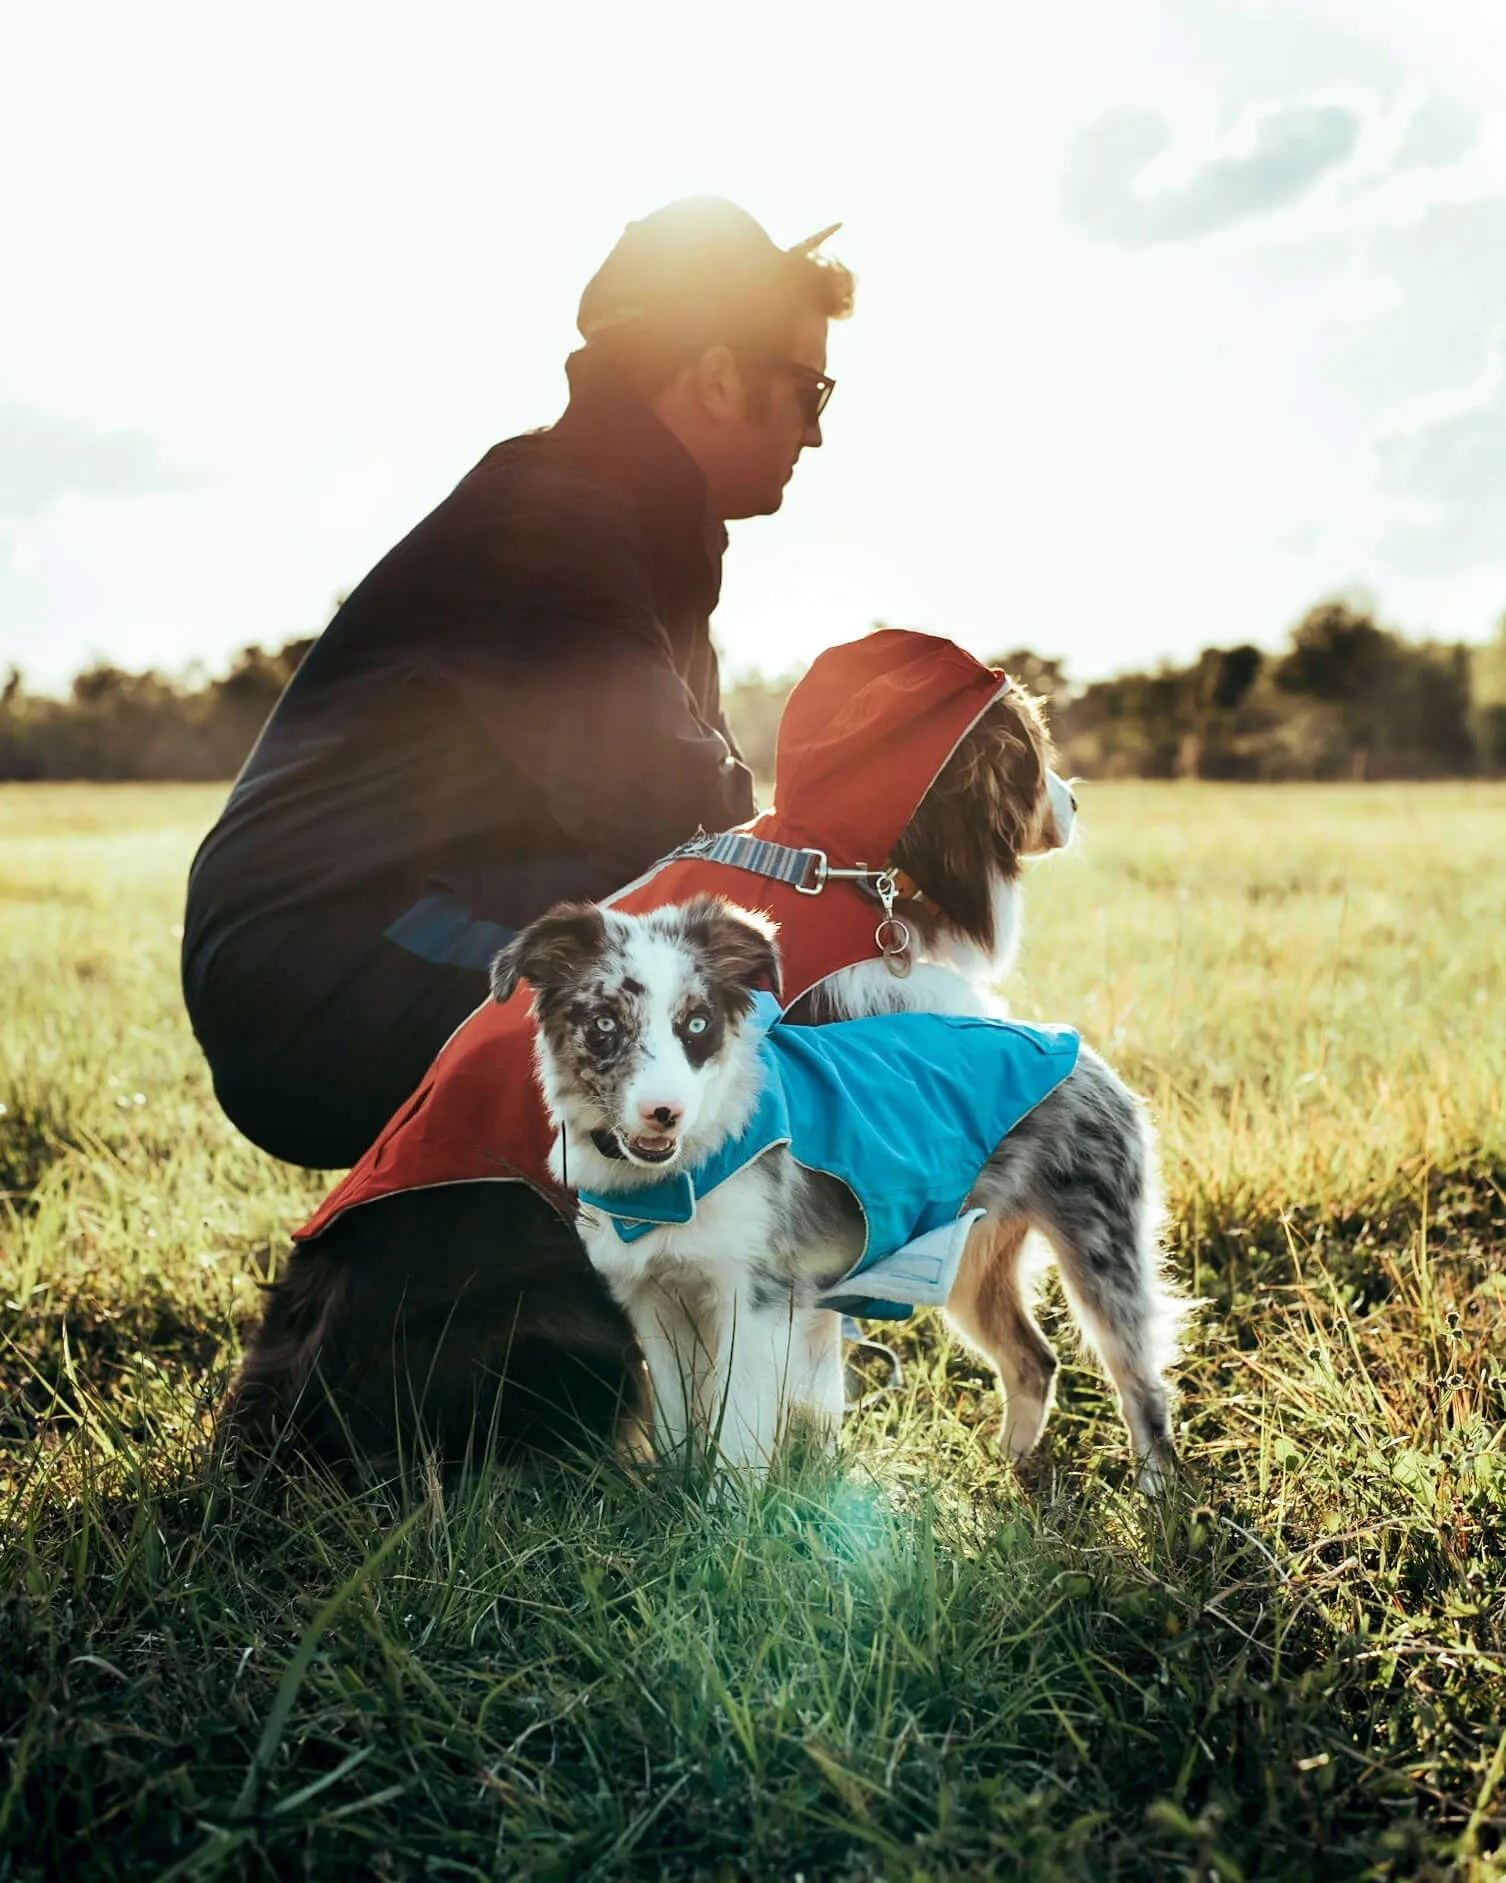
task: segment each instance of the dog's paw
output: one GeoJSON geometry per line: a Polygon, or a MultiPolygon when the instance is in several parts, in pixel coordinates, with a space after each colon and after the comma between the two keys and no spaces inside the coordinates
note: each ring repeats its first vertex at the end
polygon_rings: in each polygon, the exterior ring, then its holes
{"type": "Polygon", "coordinates": [[[1158,1441],[1150,1453],[1141,1457],[1136,1481],[1138,1490],[1145,1496],[1155,1498],[1165,1496],[1176,1482],[1179,1474],[1179,1462],[1176,1452],[1168,1441],[1158,1441]]]}

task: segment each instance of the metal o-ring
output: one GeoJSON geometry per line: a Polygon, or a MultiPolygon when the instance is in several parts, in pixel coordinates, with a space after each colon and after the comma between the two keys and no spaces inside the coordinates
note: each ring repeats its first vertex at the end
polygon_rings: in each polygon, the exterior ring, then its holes
{"type": "Polygon", "coordinates": [[[896,917],[886,917],[878,926],[875,932],[875,943],[883,955],[907,953],[912,941],[910,927],[902,920],[896,917]]]}

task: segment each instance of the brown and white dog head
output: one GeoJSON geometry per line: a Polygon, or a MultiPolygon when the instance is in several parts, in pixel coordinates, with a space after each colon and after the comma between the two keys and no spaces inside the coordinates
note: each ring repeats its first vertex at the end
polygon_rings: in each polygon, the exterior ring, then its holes
{"type": "Polygon", "coordinates": [[[602,1157],[655,1172],[701,1155],[725,1137],[756,1087],[756,1059],[740,1030],[758,988],[779,989],[779,960],[771,923],[722,899],[704,894],[686,903],[630,917],[592,904],[559,904],[524,930],[497,956],[492,969],[492,997],[505,1002],[523,979],[531,986],[538,1025],[539,1078],[552,1116],[572,1147],[589,1141],[602,1157]],[[735,1076],[746,1060],[746,1078],[735,1076]]]}
{"type": "Polygon", "coordinates": [[[914,918],[929,945],[954,939],[974,948],[1000,969],[1012,958],[1018,922],[1017,889],[1024,861],[1065,847],[1072,839],[1076,812],[1074,793],[1053,769],[1054,752],[1039,700],[1012,681],[960,741],[920,802],[894,848],[892,860],[924,894],[932,913],[916,908],[914,918]]]}

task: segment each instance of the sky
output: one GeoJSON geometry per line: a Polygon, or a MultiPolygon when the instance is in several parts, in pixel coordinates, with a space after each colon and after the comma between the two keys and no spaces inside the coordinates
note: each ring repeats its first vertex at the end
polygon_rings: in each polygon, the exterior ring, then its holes
{"type": "Polygon", "coordinates": [[[715,630],[729,669],[782,672],[879,621],[944,632],[983,654],[1021,646],[1061,658],[1078,681],[1244,639],[1273,648],[1313,601],[1353,592],[1405,633],[1482,641],[1506,612],[1506,0],[1089,0],[887,9],[837,0],[773,0],[753,11],[649,0],[635,7],[263,0],[255,9],[158,0],[0,0],[0,661],[52,691],[93,658],[175,671],[320,630],[335,603],[496,441],[559,415],[579,293],[628,220],[684,194],[730,195],[786,244],[841,218],[828,248],[858,276],[856,316],[831,331],[825,447],[804,457],[778,516],[734,524],[715,630]]]}

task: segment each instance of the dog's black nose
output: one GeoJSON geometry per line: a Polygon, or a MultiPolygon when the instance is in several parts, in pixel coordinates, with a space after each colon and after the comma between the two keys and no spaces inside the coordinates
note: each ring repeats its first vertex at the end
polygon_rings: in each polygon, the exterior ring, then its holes
{"type": "Polygon", "coordinates": [[[663,1127],[667,1128],[676,1122],[676,1113],[668,1106],[659,1106],[654,1109],[652,1116],[654,1121],[663,1127]]]}

